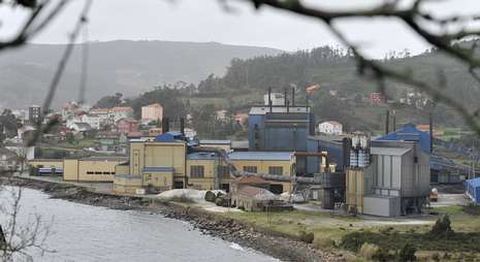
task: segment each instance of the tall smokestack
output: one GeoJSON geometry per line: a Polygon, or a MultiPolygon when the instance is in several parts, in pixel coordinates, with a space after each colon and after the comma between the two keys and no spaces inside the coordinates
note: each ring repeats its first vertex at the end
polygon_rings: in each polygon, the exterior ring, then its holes
{"type": "Polygon", "coordinates": [[[308,113],[309,101],[309,95],[307,92],[306,97],[306,109],[308,113]]]}
{"type": "Polygon", "coordinates": [[[392,131],[396,131],[396,111],[393,111],[392,114],[392,121],[393,127],[392,131]]]}
{"type": "Polygon", "coordinates": [[[385,127],[385,134],[386,136],[389,132],[389,124],[390,116],[390,112],[388,109],[386,112],[385,127]]]}
{"type": "Polygon", "coordinates": [[[289,113],[289,102],[287,99],[286,104],[287,113],[289,113]]]}
{"type": "Polygon", "coordinates": [[[268,92],[268,104],[270,112],[271,114],[272,112],[272,104],[271,93],[272,89],[273,88],[269,87],[268,92]]]}
{"type": "Polygon", "coordinates": [[[185,121],[183,117],[181,118],[180,119],[180,131],[182,135],[185,135],[185,121]]]}
{"type": "Polygon", "coordinates": [[[284,91],[284,104],[286,107],[287,101],[287,89],[285,86],[284,91]]]}
{"type": "Polygon", "coordinates": [[[292,92],[291,99],[292,103],[291,104],[293,108],[295,105],[295,89],[296,88],[292,87],[292,92]]]}
{"type": "Polygon", "coordinates": [[[162,133],[166,133],[169,132],[169,119],[168,117],[164,117],[162,120],[162,133]]]}
{"type": "Polygon", "coordinates": [[[430,143],[430,151],[432,154],[433,150],[433,114],[431,111],[429,114],[429,127],[430,143]]]}

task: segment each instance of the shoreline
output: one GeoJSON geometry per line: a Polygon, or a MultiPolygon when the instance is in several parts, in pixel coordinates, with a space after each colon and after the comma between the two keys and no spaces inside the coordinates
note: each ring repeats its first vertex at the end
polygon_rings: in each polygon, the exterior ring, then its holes
{"type": "Polygon", "coordinates": [[[42,181],[19,177],[1,177],[0,180],[5,185],[20,186],[41,191],[49,195],[50,197],[88,205],[105,207],[120,210],[135,210],[153,212],[160,214],[166,217],[188,222],[196,229],[205,234],[238,244],[241,246],[250,248],[283,261],[345,261],[341,254],[335,254],[331,252],[326,252],[316,249],[310,244],[308,244],[292,237],[269,231],[233,219],[221,217],[220,215],[202,209],[197,207],[193,207],[180,203],[159,201],[161,200],[148,199],[138,196],[128,196],[112,195],[90,191],[86,188],[80,186],[42,181]]]}

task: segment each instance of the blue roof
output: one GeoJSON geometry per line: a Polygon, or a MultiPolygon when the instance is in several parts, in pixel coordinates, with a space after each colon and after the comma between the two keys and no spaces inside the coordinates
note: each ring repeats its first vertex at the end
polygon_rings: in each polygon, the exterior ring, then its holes
{"type": "Polygon", "coordinates": [[[168,167],[158,166],[156,167],[144,167],[143,172],[174,172],[174,168],[172,167],[168,167]]]}
{"type": "Polygon", "coordinates": [[[217,153],[213,152],[195,152],[187,155],[187,159],[190,160],[217,160],[219,159],[219,155],[217,153]]]}
{"type": "Polygon", "coordinates": [[[419,143],[422,150],[426,152],[430,152],[430,137],[429,133],[418,130],[414,124],[409,123],[403,126],[399,129],[384,136],[376,139],[377,140],[384,140],[407,141],[414,141],[419,143]]]}
{"type": "Polygon", "coordinates": [[[288,161],[290,160],[293,153],[294,152],[272,152],[252,151],[248,151],[246,152],[233,152],[229,154],[229,159],[234,160],[269,160],[273,161],[277,160],[284,161],[288,161]]]}
{"type": "Polygon", "coordinates": [[[172,131],[156,136],[154,140],[156,142],[176,142],[179,140],[185,140],[185,139],[182,133],[177,131],[172,131]]]}

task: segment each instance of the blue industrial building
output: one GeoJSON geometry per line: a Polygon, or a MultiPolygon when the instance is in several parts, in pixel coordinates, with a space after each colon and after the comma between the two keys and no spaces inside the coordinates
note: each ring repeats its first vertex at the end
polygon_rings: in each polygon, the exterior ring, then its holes
{"type": "Polygon", "coordinates": [[[377,140],[403,141],[413,141],[419,143],[421,148],[424,152],[431,153],[431,140],[429,132],[424,132],[417,129],[415,125],[410,123],[404,125],[400,128],[386,135],[376,139],[377,140]]]}
{"type": "MultiPolygon", "coordinates": [[[[337,136],[309,136],[307,142],[307,151],[312,153],[325,151],[328,152],[328,162],[336,164],[336,171],[343,172],[349,161],[349,146],[350,142],[347,137],[337,136]]],[[[320,159],[317,157],[307,157],[307,174],[320,173],[320,159]]]]}
{"type": "Polygon", "coordinates": [[[248,134],[250,151],[306,151],[307,147],[307,137],[314,132],[313,115],[310,110],[310,107],[302,106],[256,106],[251,108],[249,115],[248,122],[249,131],[248,134]]]}
{"type": "Polygon", "coordinates": [[[472,179],[470,179],[465,181],[466,191],[467,195],[477,204],[480,204],[480,177],[472,179]]]}

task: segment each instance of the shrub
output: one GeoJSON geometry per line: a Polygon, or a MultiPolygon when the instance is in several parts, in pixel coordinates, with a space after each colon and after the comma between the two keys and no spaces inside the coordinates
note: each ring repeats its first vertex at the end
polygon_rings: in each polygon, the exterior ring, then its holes
{"type": "Polygon", "coordinates": [[[372,258],[374,261],[387,262],[394,260],[394,256],[386,249],[382,248],[379,248],[375,254],[374,254],[372,258]]]}
{"type": "Polygon", "coordinates": [[[313,242],[314,247],[318,249],[327,249],[335,247],[335,245],[336,245],[334,240],[329,238],[315,238],[313,242]]]}
{"type": "Polygon", "coordinates": [[[449,217],[447,214],[442,217],[437,219],[436,223],[433,225],[431,230],[430,233],[436,236],[447,236],[453,233],[454,232],[451,227],[451,222],[449,217]]]}
{"type": "Polygon", "coordinates": [[[306,243],[312,243],[314,239],[314,233],[310,232],[308,233],[304,231],[301,231],[300,234],[300,240],[306,243]]]}
{"type": "Polygon", "coordinates": [[[413,245],[409,243],[406,243],[402,248],[399,253],[398,256],[398,260],[403,262],[406,261],[415,261],[416,259],[415,252],[416,254],[416,247],[413,245]]]}
{"type": "Polygon", "coordinates": [[[358,252],[360,248],[364,243],[368,241],[368,237],[366,237],[366,234],[362,232],[352,232],[352,233],[344,235],[342,238],[341,242],[341,246],[346,249],[351,251],[358,252]]]}
{"type": "Polygon", "coordinates": [[[359,251],[359,255],[364,258],[369,260],[373,259],[374,256],[376,256],[380,249],[377,245],[374,244],[364,243],[361,247],[359,251]]]}

